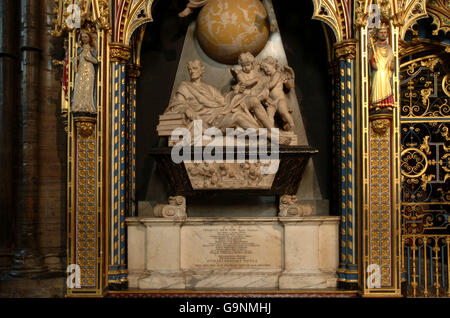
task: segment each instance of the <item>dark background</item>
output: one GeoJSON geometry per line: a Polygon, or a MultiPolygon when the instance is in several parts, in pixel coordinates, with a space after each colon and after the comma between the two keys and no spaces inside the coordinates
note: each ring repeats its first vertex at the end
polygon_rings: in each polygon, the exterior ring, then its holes
{"type": "MultiPolygon", "coordinates": [[[[317,148],[320,152],[314,159],[323,199],[330,199],[331,177],[331,117],[332,111],[331,78],[328,74],[328,51],[324,29],[319,21],[312,20],[313,4],[309,1],[297,1],[273,0],[274,7],[289,65],[296,71],[296,92],[310,145],[317,148]]],[[[141,53],[142,75],[138,80],[137,93],[137,201],[149,201],[149,185],[153,167],[153,161],[147,154],[149,149],[158,145],[159,141],[156,130],[159,115],[163,113],[168,104],[179,61],[183,46],[185,34],[190,22],[194,20],[199,10],[187,18],[181,19],[176,15],[185,8],[186,0],[173,0],[171,1],[158,1],[153,10],[155,21],[147,25],[141,53]]]]}

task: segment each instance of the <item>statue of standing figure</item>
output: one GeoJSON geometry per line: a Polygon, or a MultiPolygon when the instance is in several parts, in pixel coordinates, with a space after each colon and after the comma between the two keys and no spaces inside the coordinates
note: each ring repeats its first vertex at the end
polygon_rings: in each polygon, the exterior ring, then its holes
{"type": "Polygon", "coordinates": [[[95,114],[97,113],[97,109],[95,101],[95,95],[96,73],[95,66],[98,62],[96,57],[97,55],[95,48],[94,39],[90,33],[86,31],[82,31],[80,35],[81,45],[77,52],[77,57],[74,61],[74,72],[76,73],[75,78],[73,98],[71,108],[73,112],[79,112],[95,114]]]}
{"type": "Polygon", "coordinates": [[[371,108],[376,110],[385,109],[391,110],[395,106],[391,81],[392,79],[392,73],[394,69],[394,58],[392,49],[388,41],[388,28],[386,25],[382,25],[379,29],[376,30],[376,42],[371,41],[370,63],[372,70],[371,101],[371,108]]]}

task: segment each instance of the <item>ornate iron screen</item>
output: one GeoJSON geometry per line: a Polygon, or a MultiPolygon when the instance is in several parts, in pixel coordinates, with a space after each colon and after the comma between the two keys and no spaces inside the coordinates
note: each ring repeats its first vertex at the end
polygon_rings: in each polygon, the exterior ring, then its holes
{"type": "Polygon", "coordinates": [[[403,278],[406,283],[406,295],[411,296],[450,296],[450,269],[449,265],[450,237],[449,215],[450,207],[450,131],[450,108],[449,101],[450,80],[444,69],[445,63],[438,55],[429,55],[402,63],[400,73],[401,97],[401,123],[402,221],[403,273],[403,278]]]}

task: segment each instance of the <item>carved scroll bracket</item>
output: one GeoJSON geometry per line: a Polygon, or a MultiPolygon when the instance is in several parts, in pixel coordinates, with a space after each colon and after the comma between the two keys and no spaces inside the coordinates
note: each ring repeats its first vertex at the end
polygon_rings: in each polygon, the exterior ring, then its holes
{"type": "Polygon", "coordinates": [[[77,127],[78,133],[81,137],[86,138],[90,137],[94,132],[95,131],[96,123],[96,117],[84,116],[78,116],[74,118],[75,122],[75,126],[77,127]]]}
{"type": "Polygon", "coordinates": [[[371,115],[369,121],[370,119],[372,129],[375,133],[381,136],[385,135],[390,127],[391,126],[392,118],[392,113],[378,113],[380,114],[375,114],[371,115]]]}
{"type": "Polygon", "coordinates": [[[278,214],[279,217],[290,217],[309,216],[313,213],[311,207],[304,206],[298,203],[298,198],[294,195],[284,195],[280,197],[279,213],[278,214]]]}
{"type": "Polygon", "coordinates": [[[159,204],[155,207],[153,212],[155,217],[160,217],[174,219],[186,219],[187,216],[186,211],[186,198],[183,196],[172,196],[168,198],[169,204],[159,204]]]}

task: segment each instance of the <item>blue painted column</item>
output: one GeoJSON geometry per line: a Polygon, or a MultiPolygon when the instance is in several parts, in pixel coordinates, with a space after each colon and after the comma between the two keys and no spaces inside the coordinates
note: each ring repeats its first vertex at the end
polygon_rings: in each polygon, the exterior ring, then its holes
{"type": "Polygon", "coordinates": [[[127,95],[128,89],[126,71],[126,63],[129,59],[130,55],[129,47],[113,43],[111,45],[111,79],[112,83],[111,96],[111,117],[110,121],[111,129],[111,142],[110,146],[111,150],[111,191],[110,236],[110,262],[108,270],[108,282],[111,289],[121,289],[127,287],[126,242],[126,236],[125,219],[129,212],[127,189],[128,189],[127,182],[129,174],[127,169],[128,147],[129,149],[128,136],[128,121],[127,110],[129,107],[127,95]]]}
{"type": "Polygon", "coordinates": [[[335,199],[337,202],[337,212],[341,217],[340,229],[339,240],[340,238],[338,281],[338,287],[346,289],[357,289],[358,279],[358,269],[356,253],[356,234],[355,222],[356,218],[355,185],[355,164],[356,160],[355,155],[355,149],[356,133],[355,124],[356,120],[355,113],[355,84],[354,77],[355,71],[354,67],[355,63],[356,42],[353,40],[345,40],[335,44],[335,50],[336,62],[334,78],[334,120],[335,180],[335,186],[338,191],[335,199]]]}

